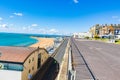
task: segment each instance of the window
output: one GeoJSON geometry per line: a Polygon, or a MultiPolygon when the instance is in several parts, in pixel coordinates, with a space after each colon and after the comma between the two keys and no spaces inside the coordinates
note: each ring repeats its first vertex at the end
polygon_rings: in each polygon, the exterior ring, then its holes
{"type": "Polygon", "coordinates": [[[34,61],[34,57],[33,56],[32,61],[34,61]]]}
{"type": "Polygon", "coordinates": [[[29,60],[29,64],[31,62],[30,58],[29,60]]]}
{"type": "Polygon", "coordinates": [[[23,65],[21,64],[7,63],[1,63],[0,61],[0,64],[3,66],[1,68],[4,70],[12,70],[19,71],[23,71],[23,65]]]}
{"type": "Polygon", "coordinates": [[[30,68],[29,70],[29,74],[31,72],[30,68]]]}

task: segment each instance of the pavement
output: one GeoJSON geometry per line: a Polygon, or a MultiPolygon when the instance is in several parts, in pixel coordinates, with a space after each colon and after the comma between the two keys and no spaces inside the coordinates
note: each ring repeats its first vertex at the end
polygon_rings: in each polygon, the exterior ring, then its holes
{"type": "Polygon", "coordinates": [[[69,42],[68,42],[65,53],[63,58],[62,63],[60,67],[61,67],[58,75],[57,80],[68,80],[68,55],[69,51],[68,53],[69,49],[69,46],[70,48],[69,42]]]}
{"type": "Polygon", "coordinates": [[[113,44],[100,42],[96,41],[87,40],[77,39],[75,40],[77,41],[75,41],[78,48],[81,53],[86,61],[92,72],[96,78],[98,80],[120,80],[120,45],[113,44]]]}
{"type": "Polygon", "coordinates": [[[92,77],[91,71],[90,71],[88,66],[87,66],[86,62],[82,56],[82,55],[79,51],[76,45],[76,41],[73,39],[71,39],[71,43],[72,55],[72,60],[73,68],[76,72],[75,80],[94,80],[93,75],[92,77]]]}

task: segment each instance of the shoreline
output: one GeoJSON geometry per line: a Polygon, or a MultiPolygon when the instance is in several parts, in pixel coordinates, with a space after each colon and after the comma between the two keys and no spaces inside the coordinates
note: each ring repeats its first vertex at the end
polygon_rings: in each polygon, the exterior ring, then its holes
{"type": "Polygon", "coordinates": [[[37,42],[27,47],[36,47],[37,48],[38,47],[43,48],[47,49],[46,48],[54,45],[54,38],[48,38],[36,37],[31,36],[31,38],[38,40],[37,42]]]}

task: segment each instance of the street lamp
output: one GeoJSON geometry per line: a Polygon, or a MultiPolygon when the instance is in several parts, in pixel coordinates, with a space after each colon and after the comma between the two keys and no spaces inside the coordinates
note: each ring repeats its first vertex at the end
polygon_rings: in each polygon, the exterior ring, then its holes
{"type": "Polygon", "coordinates": [[[110,43],[115,43],[115,38],[114,34],[110,33],[109,35],[109,39],[110,43]]]}

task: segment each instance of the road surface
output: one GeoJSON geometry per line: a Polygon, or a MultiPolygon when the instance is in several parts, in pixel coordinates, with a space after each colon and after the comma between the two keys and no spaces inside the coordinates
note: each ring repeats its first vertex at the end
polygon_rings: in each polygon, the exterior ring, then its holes
{"type": "Polygon", "coordinates": [[[68,42],[69,38],[66,38],[65,40],[59,48],[59,50],[57,50],[57,52],[55,56],[54,57],[55,61],[56,60],[60,65],[63,59],[63,57],[65,53],[68,42]]]}
{"type": "Polygon", "coordinates": [[[105,43],[97,41],[85,40],[80,39],[76,39],[76,41],[75,42],[79,50],[85,59],[92,72],[96,78],[98,80],[120,80],[120,45],[111,44],[109,43],[105,43]]]}
{"type": "MultiPolygon", "coordinates": [[[[45,74],[41,80],[55,80],[58,74],[61,63],[63,59],[63,57],[65,53],[66,47],[67,47],[68,39],[65,39],[65,40],[62,44],[58,49],[56,53],[54,54],[57,54],[53,57],[51,57],[51,61],[52,61],[48,69],[45,74]]],[[[39,80],[39,79],[38,78],[38,80],[39,80]]]]}

